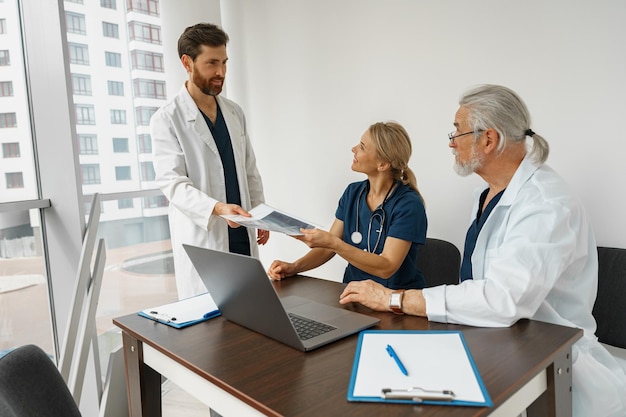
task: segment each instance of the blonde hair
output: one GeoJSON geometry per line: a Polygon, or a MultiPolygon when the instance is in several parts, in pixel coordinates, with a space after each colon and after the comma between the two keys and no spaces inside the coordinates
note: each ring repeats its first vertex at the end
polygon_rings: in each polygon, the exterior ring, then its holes
{"type": "Polygon", "coordinates": [[[412,189],[417,192],[423,202],[425,201],[418,189],[415,175],[408,165],[409,160],[412,152],[412,146],[410,138],[403,126],[396,122],[378,122],[371,125],[368,130],[375,145],[379,158],[390,164],[392,173],[394,180],[398,180],[412,189]]]}

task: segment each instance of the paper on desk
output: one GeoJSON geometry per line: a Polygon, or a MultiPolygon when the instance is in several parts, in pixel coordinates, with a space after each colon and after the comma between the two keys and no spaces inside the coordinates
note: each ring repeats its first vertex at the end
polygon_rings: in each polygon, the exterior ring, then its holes
{"type": "Polygon", "coordinates": [[[214,301],[208,292],[207,293],[185,299],[172,303],[143,310],[138,313],[139,315],[177,328],[182,328],[214,317],[220,315],[218,308],[214,301]]]}
{"type": "Polygon", "coordinates": [[[302,235],[301,229],[314,229],[319,227],[309,222],[297,218],[291,215],[271,207],[265,204],[260,204],[249,211],[252,217],[247,217],[239,215],[221,215],[221,217],[239,224],[246,227],[272,231],[282,233],[293,236],[298,235],[302,235]]]}
{"type": "Polygon", "coordinates": [[[431,401],[424,401],[424,404],[491,406],[492,403],[460,331],[363,331],[360,335],[347,399],[354,401],[368,401],[411,402],[407,400],[388,400],[380,398],[382,388],[405,389],[413,387],[420,387],[427,390],[452,390],[456,396],[453,402],[431,401]],[[408,376],[404,375],[385,349],[388,344],[392,346],[408,372],[408,376]]]}

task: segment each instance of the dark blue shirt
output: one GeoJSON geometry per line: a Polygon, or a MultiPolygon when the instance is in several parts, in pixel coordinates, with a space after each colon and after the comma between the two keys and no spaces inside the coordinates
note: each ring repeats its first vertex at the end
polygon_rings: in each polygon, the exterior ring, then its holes
{"type": "Polygon", "coordinates": [[[471,260],[472,255],[475,248],[478,236],[484,224],[495,206],[496,206],[504,192],[504,190],[495,195],[482,212],[482,208],[490,188],[486,188],[481,195],[479,201],[479,205],[476,218],[471,224],[466,235],[464,251],[460,274],[461,281],[464,281],[468,279],[473,279],[472,265],[471,260]]]}
{"type": "MultiPolygon", "coordinates": [[[[226,203],[241,205],[240,191],[231,140],[222,112],[216,100],[217,114],[215,124],[201,111],[202,114],[211,132],[219,152],[222,163],[225,181],[226,199],[226,203]]],[[[229,241],[229,252],[250,255],[250,244],[246,228],[242,226],[237,228],[228,227],[229,241]]]]}
{"type": "Polygon", "coordinates": [[[379,255],[383,250],[387,236],[411,242],[410,250],[398,270],[389,279],[384,279],[374,276],[348,264],[344,274],[343,282],[371,279],[387,287],[394,289],[419,289],[425,287],[425,279],[416,262],[419,245],[423,245],[426,239],[427,219],[423,203],[418,194],[407,185],[399,184],[382,206],[371,212],[365,200],[369,187],[369,180],[361,182],[349,184],[340,200],[335,216],[344,223],[343,240],[348,243],[362,250],[368,250],[379,255]],[[351,236],[356,230],[362,235],[361,243],[353,243],[351,236]],[[359,212],[357,225],[357,206],[359,212]]]}

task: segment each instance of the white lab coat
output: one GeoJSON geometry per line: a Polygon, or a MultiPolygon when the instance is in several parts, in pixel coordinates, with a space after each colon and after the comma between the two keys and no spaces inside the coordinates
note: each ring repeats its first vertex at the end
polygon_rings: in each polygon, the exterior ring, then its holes
{"type": "MultiPolygon", "coordinates": [[[[156,182],[169,201],[169,221],[178,295],[180,299],[206,292],[205,287],[183,248],[182,243],[228,252],[228,234],[226,221],[211,214],[216,203],[226,201],[226,194],[222,163],[217,147],[207,124],[184,84],[178,94],[170,100],[153,115],[150,126],[152,139],[156,182]]],[[[256,159],[248,135],[244,113],[236,103],[218,95],[217,99],[231,138],[241,197],[241,206],[247,211],[264,201],[262,182],[256,166],[256,159]]],[[[259,256],[255,229],[248,229],[252,256],[259,256]]]]}
{"type": "MultiPolygon", "coordinates": [[[[547,165],[538,166],[526,157],[516,172],[500,200],[487,219],[478,237],[472,257],[473,280],[468,280],[458,285],[440,286],[423,290],[428,318],[433,321],[488,327],[509,326],[524,318],[584,329],[584,337],[573,346],[573,383],[574,417],[626,417],[626,375],[620,365],[595,338],[596,323],[591,313],[597,292],[597,273],[598,267],[596,242],[584,209],[561,178],[547,165]]],[[[475,191],[474,217],[478,209],[479,197],[485,186],[475,191]]]]}

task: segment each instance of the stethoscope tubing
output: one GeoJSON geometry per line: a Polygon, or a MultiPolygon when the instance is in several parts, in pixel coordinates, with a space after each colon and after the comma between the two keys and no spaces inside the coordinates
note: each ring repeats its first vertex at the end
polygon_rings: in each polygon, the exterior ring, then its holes
{"type": "MultiPolygon", "coordinates": [[[[368,226],[367,241],[367,245],[366,252],[375,253],[380,242],[386,217],[386,213],[384,209],[385,204],[389,198],[395,184],[394,180],[382,203],[371,213],[368,226]],[[373,221],[378,215],[380,218],[380,229],[377,231],[378,235],[372,251],[370,242],[371,240],[371,230],[373,221]],[[378,213],[379,210],[381,214],[378,213]]],[[[369,189],[369,181],[362,188],[357,199],[356,206],[356,219],[355,230],[351,235],[351,239],[354,244],[357,245],[361,243],[363,237],[359,230],[360,201],[362,198],[365,191],[369,189]]]]}

